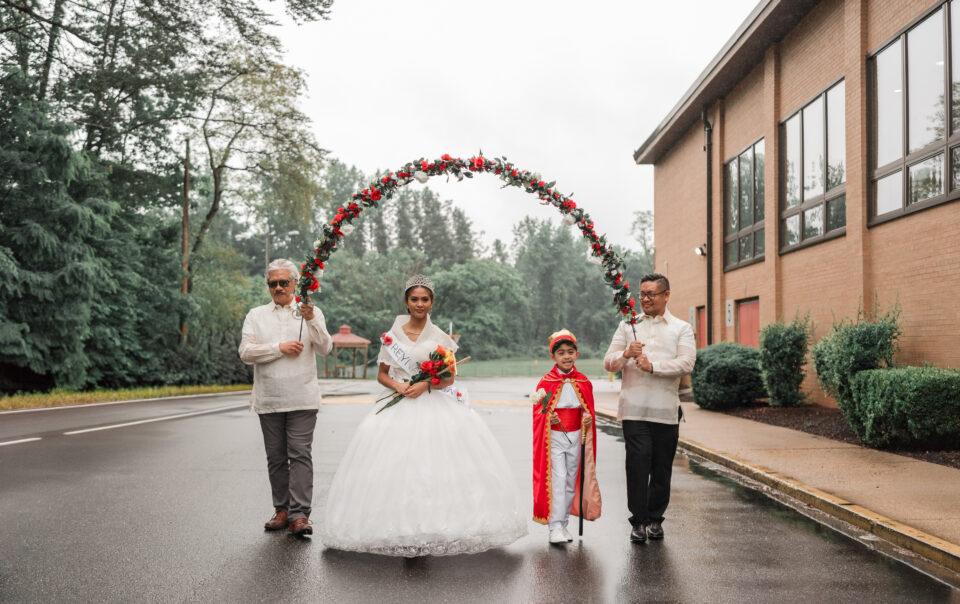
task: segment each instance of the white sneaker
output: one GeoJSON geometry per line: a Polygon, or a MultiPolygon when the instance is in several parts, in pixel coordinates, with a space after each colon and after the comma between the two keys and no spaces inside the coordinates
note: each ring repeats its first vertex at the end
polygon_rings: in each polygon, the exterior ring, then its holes
{"type": "Polygon", "coordinates": [[[567,542],[566,534],[565,536],[563,529],[551,529],[549,535],[549,542],[552,544],[562,544],[567,542]]]}
{"type": "Polygon", "coordinates": [[[573,541],[573,537],[566,527],[562,527],[562,531],[563,535],[567,542],[571,542],[573,541]]]}

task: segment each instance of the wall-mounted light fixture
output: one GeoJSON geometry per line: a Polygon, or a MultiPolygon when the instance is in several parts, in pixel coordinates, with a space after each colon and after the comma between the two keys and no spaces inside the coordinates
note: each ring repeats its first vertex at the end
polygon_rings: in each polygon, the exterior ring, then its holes
{"type": "Polygon", "coordinates": [[[704,243],[697,247],[696,247],[694,251],[696,255],[705,257],[707,255],[706,248],[706,243],[704,243]]]}

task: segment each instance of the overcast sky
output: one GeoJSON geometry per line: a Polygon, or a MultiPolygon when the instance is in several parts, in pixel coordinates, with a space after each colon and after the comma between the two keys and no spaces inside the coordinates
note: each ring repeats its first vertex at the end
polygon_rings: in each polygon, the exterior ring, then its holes
{"type": "MultiPolygon", "coordinates": [[[[522,168],[540,173],[592,214],[599,232],[606,232],[612,242],[635,248],[629,229],[634,210],[653,210],[653,169],[636,165],[631,157],[751,11],[758,0],[647,1],[488,0],[484,2],[425,0],[336,0],[330,21],[299,26],[286,24],[279,33],[287,50],[286,62],[305,70],[310,90],[302,108],[313,118],[318,140],[339,159],[368,173],[381,169],[393,170],[419,157],[436,158],[445,153],[466,158],[482,150],[487,156],[505,156],[522,168]]],[[[431,178],[430,186],[465,210],[488,244],[498,237],[509,243],[512,225],[526,214],[560,220],[559,213],[516,188],[500,190],[500,180],[489,174],[472,181],[444,183],[442,178],[431,178]]]]}

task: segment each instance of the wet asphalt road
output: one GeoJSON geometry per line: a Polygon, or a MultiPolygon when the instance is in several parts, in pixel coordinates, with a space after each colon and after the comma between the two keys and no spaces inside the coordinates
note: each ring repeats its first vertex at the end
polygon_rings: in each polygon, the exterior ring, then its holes
{"type": "MultiPolygon", "coordinates": [[[[57,431],[110,423],[111,414],[120,422],[135,421],[138,404],[57,412],[7,423],[16,415],[0,415],[2,441],[42,433],[42,440],[0,447],[0,602],[580,602],[668,601],[673,602],[960,602],[959,592],[833,532],[680,456],[675,460],[673,496],[662,542],[630,545],[623,480],[623,447],[617,426],[604,425],[598,444],[598,473],[604,500],[604,517],[586,525],[584,538],[564,548],[549,547],[545,527],[530,522],[530,535],[508,547],[478,555],[411,560],[326,550],[320,541],[296,540],[283,533],[263,533],[262,524],[272,512],[259,425],[245,408],[68,436],[57,431]]],[[[370,408],[368,404],[328,404],[321,409],[315,440],[315,517],[319,517],[333,473],[356,424],[370,408]]],[[[521,407],[480,405],[475,407],[503,444],[527,508],[531,507],[529,410],[521,407]]],[[[144,418],[245,404],[247,394],[203,399],[143,405],[144,418]]]]}

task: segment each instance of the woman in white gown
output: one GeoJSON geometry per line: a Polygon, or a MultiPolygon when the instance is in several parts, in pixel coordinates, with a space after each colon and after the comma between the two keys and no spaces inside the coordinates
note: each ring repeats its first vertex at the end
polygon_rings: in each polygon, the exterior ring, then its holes
{"type": "Polygon", "coordinates": [[[405,557],[475,553],[511,543],[527,533],[525,517],[521,512],[512,473],[500,446],[479,414],[442,389],[453,381],[449,378],[428,390],[426,382],[408,385],[414,362],[418,367],[438,345],[455,352],[457,347],[450,337],[432,323],[428,314],[433,304],[433,284],[420,274],[408,280],[404,299],[410,315],[399,315],[387,335],[414,361],[403,363],[384,346],[380,348],[378,381],[390,390],[405,393],[405,399],[377,414],[387,401],[379,402],[360,423],[333,478],[319,533],[325,547],[405,557]]]}

